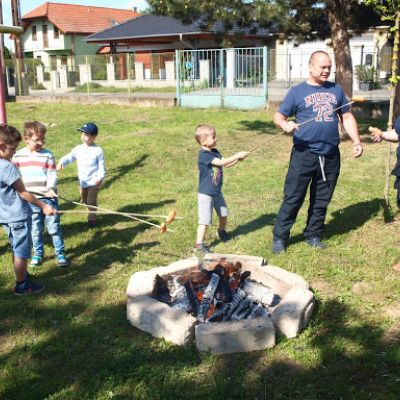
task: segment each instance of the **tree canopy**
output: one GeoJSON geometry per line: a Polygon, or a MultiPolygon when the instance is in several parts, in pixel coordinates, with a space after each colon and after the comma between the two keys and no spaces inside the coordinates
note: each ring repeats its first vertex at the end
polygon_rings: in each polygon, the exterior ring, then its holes
{"type": "Polygon", "coordinates": [[[188,23],[201,18],[205,29],[217,21],[222,22],[226,31],[235,24],[244,27],[248,26],[256,20],[261,27],[272,28],[283,38],[291,38],[299,42],[310,40],[331,38],[337,68],[336,75],[337,81],[342,84],[348,96],[352,96],[352,64],[349,44],[350,30],[356,33],[364,32],[368,27],[380,24],[379,17],[374,9],[356,0],[201,0],[147,0],[154,13],[172,16],[184,22],[188,23]]]}

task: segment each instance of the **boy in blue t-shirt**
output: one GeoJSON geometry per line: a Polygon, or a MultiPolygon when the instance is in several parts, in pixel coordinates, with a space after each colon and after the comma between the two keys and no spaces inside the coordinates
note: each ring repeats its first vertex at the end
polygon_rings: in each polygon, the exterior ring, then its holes
{"type": "Polygon", "coordinates": [[[8,125],[0,125],[0,224],[5,230],[12,248],[14,269],[16,278],[16,284],[12,291],[17,295],[25,295],[39,292],[43,290],[44,285],[38,284],[34,284],[31,280],[27,271],[27,261],[31,255],[31,210],[27,202],[40,207],[45,215],[53,215],[57,212],[52,207],[36,199],[33,195],[26,191],[17,168],[10,161],[15,152],[18,145],[22,138],[16,128],[8,125]]]}
{"type": "MultiPolygon", "coordinates": [[[[372,140],[378,143],[382,141],[385,141],[397,143],[400,141],[400,114],[396,119],[392,130],[388,131],[383,131],[376,127],[369,127],[369,132],[370,130],[372,140]]],[[[398,210],[400,207],[400,142],[396,153],[397,159],[396,164],[394,168],[391,172],[392,175],[396,176],[396,179],[394,183],[394,187],[397,191],[396,201],[398,210]]]]}
{"type": "Polygon", "coordinates": [[[227,221],[228,209],[221,190],[223,182],[223,176],[222,167],[230,167],[247,157],[249,153],[245,151],[239,152],[232,156],[224,159],[215,147],[217,143],[215,130],[212,126],[205,124],[201,124],[196,127],[195,132],[195,139],[201,146],[198,158],[199,177],[198,196],[198,207],[199,223],[194,251],[205,253],[212,253],[211,249],[203,243],[207,227],[212,224],[212,212],[214,207],[219,217],[219,223],[218,236],[224,242],[230,239],[225,229],[227,221]]]}

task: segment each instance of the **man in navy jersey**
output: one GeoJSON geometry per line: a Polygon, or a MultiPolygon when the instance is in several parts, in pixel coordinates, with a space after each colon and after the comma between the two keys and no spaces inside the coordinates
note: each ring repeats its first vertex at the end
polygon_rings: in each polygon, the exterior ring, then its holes
{"type": "MultiPolygon", "coordinates": [[[[345,95],[341,86],[328,81],[331,70],[332,63],[328,54],[323,51],[316,51],[311,56],[309,62],[309,76],[308,80],[290,89],[274,117],[274,123],[285,131],[290,132],[294,131],[293,146],[284,188],[284,196],[273,232],[273,241],[272,252],[281,253],[285,251],[291,228],[295,221],[299,210],[310,185],[310,199],[307,223],[304,232],[305,240],[311,247],[321,249],[326,247],[321,240],[327,208],[333,194],[340,171],[340,155],[338,146],[340,142],[338,127],[339,119],[338,113],[332,110],[349,102],[345,95]],[[299,124],[314,118],[315,120],[302,126],[299,124]],[[296,117],[294,121],[287,120],[292,116],[296,117]]],[[[355,158],[362,155],[363,149],[358,131],[357,123],[348,104],[339,110],[344,127],[354,143],[353,152],[355,158]]]]}

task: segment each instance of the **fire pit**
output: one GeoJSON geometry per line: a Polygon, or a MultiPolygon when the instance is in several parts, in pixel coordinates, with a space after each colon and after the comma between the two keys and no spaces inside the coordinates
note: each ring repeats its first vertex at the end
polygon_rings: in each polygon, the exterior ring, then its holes
{"type": "Polygon", "coordinates": [[[206,256],[203,260],[193,257],[175,262],[166,267],[159,267],[133,274],[128,285],[127,317],[133,326],[179,345],[185,345],[194,340],[199,351],[210,351],[221,354],[266,349],[274,346],[276,332],[290,338],[294,337],[307,326],[314,307],[314,297],[307,282],[299,276],[278,267],[267,265],[261,257],[212,253],[206,256]]]}

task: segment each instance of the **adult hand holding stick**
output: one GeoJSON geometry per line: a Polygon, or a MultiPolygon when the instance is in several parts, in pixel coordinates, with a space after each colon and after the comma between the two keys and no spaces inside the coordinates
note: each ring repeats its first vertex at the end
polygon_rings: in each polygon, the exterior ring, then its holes
{"type": "MultiPolygon", "coordinates": [[[[256,146],[249,150],[249,154],[273,140],[277,137],[283,135],[281,134],[290,133],[295,130],[299,130],[303,126],[316,120],[319,117],[315,117],[298,124],[293,121],[284,120],[281,124],[282,131],[256,146]]],[[[343,108],[352,104],[356,102],[361,102],[365,101],[364,97],[360,96],[353,96],[351,101],[338,107],[333,109],[331,113],[336,112],[343,108]]],[[[354,156],[359,157],[362,153],[362,148],[361,143],[355,143],[354,148],[354,156]]]]}

